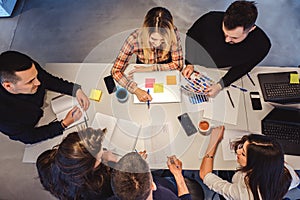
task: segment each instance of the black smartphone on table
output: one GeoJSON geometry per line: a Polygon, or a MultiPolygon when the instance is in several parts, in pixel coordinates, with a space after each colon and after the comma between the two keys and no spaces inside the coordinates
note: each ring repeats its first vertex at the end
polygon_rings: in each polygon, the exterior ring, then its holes
{"type": "Polygon", "coordinates": [[[254,110],[262,110],[262,107],[260,97],[259,92],[250,92],[250,97],[253,111],[254,110]]]}
{"type": "Polygon", "coordinates": [[[192,121],[187,113],[185,113],[177,117],[181,125],[188,136],[195,134],[197,132],[198,132],[192,121]]]}
{"type": "Polygon", "coordinates": [[[105,77],[104,76],[104,80],[108,93],[110,94],[116,91],[116,85],[112,76],[110,75],[105,77]]]}

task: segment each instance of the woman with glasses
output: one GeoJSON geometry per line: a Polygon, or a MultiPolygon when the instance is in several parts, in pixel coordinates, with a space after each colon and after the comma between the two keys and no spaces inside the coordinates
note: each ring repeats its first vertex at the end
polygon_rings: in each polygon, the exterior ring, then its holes
{"type": "Polygon", "coordinates": [[[177,70],[181,70],[183,66],[183,54],[178,30],[173,23],[173,17],[168,9],[161,7],[154,7],[147,12],[142,27],[136,30],[130,34],[124,43],[115,61],[111,71],[113,77],[121,86],[125,88],[131,93],[136,95],[140,102],[152,101],[152,96],[145,91],[139,88],[136,82],[134,82],[131,78],[134,72],[141,71],[156,71],[177,70]],[[137,64],[150,64],[149,67],[138,65],[126,75],[124,73],[129,63],[130,57],[135,54],[137,58],[136,61],[137,64]]]}
{"type": "Polygon", "coordinates": [[[218,146],[223,137],[224,131],[224,125],[213,129],[210,137],[210,141],[200,167],[200,177],[207,186],[227,199],[241,199],[245,200],[249,199],[260,200],[258,199],[269,200],[277,200],[282,199],[289,189],[296,187],[300,183],[299,178],[291,167],[284,162],[284,153],[279,143],[269,137],[262,135],[252,134],[243,136],[240,140],[234,142],[233,146],[237,155],[237,161],[240,166],[232,178],[232,183],[222,179],[216,175],[212,173],[214,156],[218,146]]]}

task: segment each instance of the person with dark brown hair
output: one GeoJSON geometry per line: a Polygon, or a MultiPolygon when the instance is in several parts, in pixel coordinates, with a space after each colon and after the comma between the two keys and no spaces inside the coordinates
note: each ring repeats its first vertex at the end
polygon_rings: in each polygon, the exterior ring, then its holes
{"type": "Polygon", "coordinates": [[[212,11],[201,16],[192,26],[188,31],[186,35],[186,55],[185,62],[186,66],[183,71],[183,75],[189,77],[193,73],[194,67],[193,65],[201,65],[206,67],[225,68],[229,68],[228,72],[216,83],[206,89],[207,96],[214,97],[225,87],[228,87],[232,83],[249,72],[266,57],[271,47],[271,41],[263,30],[255,24],[258,14],[255,2],[251,1],[235,1],[227,8],[226,12],[212,11]]]}
{"type": "Polygon", "coordinates": [[[38,157],[36,165],[41,183],[46,190],[56,197],[63,200],[72,199],[105,199],[109,197],[113,194],[110,184],[111,173],[112,169],[108,165],[102,162],[116,162],[116,158],[109,152],[103,152],[102,147],[102,142],[104,135],[104,131],[89,128],[81,131],[70,133],[61,143],[50,150],[45,151],[38,157]]]}
{"type": "Polygon", "coordinates": [[[76,98],[83,110],[87,110],[90,104],[89,100],[82,90],[80,85],[72,83],[52,75],[46,71],[35,61],[29,56],[17,51],[7,51],[0,54],[0,80],[1,84],[0,89],[0,116],[0,131],[13,140],[17,140],[27,144],[36,143],[62,134],[65,129],[75,121],[77,121],[83,115],[78,106],[72,107],[63,120],[59,121],[54,121],[42,126],[36,126],[44,113],[42,108],[45,100],[46,90],[52,91],[76,97],[76,98]]]}
{"type": "Polygon", "coordinates": [[[300,183],[299,178],[291,166],[287,165],[284,161],[284,154],[281,145],[276,141],[264,135],[252,134],[243,136],[240,140],[235,141],[233,145],[237,156],[237,161],[240,166],[232,178],[232,182],[229,182],[212,173],[214,157],[218,146],[223,137],[225,127],[221,126],[213,129],[210,136],[210,141],[200,167],[200,177],[207,186],[227,199],[260,200],[281,200],[289,189],[296,187],[300,183]]]}

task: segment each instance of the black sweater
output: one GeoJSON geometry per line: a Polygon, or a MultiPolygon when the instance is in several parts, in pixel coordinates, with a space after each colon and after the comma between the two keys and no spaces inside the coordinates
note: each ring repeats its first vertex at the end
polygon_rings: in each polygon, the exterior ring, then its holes
{"type": "Polygon", "coordinates": [[[52,122],[47,125],[36,127],[36,125],[40,119],[43,115],[43,110],[40,108],[43,106],[45,94],[46,90],[49,90],[69,95],[75,94],[75,93],[80,86],[76,84],[71,83],[60,78],[53,76],[41,68],[38,63],[34,62],[36,68],[38,72],[38,79],[41,83],[36,93],[34,94],[10,94],[1,84],[0,89],[0,131],[11,138],[9,139],[18,140],[24,143],[34,143],[54,137],[63,133],[64,128],[61,126],[60,122],[52,122]]]}
{"type": "Polygon", "coordinates": [[[209,12],[198,19],[187,32],[186,43],[186,64],[196,64],[208,67],[216,67],[218,68],[231,67],[222,79],[224,86],[227,87],[233,82],[240,78],[252,69],[259,63],[261,62],[268,53],[271,46],[270,40],[264,32],[258,27],[257,27],[251,32],[248,35],[241,43],[231,44],[226,43],[224,33],[222,30],[222,24],[224,12],[217,12],[209,12]]]}

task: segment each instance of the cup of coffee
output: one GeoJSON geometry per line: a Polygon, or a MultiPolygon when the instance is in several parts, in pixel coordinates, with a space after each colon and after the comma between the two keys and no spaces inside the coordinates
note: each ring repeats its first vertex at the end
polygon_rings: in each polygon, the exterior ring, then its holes
{"type": "Polygon", "coordinates": [[[205,136],[210,134],[211,130],[211,125],[209,121],[205,120],[200,120],[198,125],[198,129],[201,134],[205,135],[205,136]]]}
{"type": "Polygon", "coordinates": [[[121,87],[118,87],[116,93],[116,97],[120,103],[123,103],[127,101],[129,94],[128,96],[128,92],[125,88],[121,87]]]}

